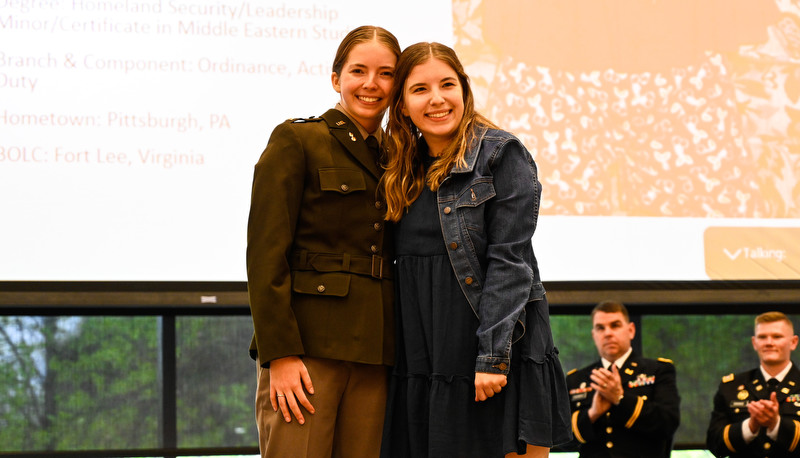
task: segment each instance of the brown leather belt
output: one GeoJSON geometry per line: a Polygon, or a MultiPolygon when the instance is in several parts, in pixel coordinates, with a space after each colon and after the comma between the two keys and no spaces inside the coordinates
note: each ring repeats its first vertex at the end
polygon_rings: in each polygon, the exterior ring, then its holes
{"type": "Polygon", "coordinates": [[[293,253],[291,259],[291,268],[294,270],[313,270],[319,272],[346,272],[363,275],[370,276],[377,279],[392,279],[392,270],[390,265],[380,256],[374,255],[368,256],[344,254],[312,253],[305,250],[293,253]]]}

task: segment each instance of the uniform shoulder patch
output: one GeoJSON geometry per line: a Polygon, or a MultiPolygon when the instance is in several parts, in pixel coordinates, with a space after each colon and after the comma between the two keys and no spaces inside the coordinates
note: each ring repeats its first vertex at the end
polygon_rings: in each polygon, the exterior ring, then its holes
{"type": "Polygon", "coordinates": [[[570,370],[567,373],[567,375],[570,375],[576,372],[577,370],[577,368],[574,368],[570,370]]]}
{"type": "Polygon", "coordinates": [[[727,383],[733,380],[734,380],[734,376],[733,372],[722,377],[722,381],[723,383],[727,383]]]}
{"type": "Polygon", "coordinates": [[[319,122],[323,120],[323,118],[314,116],[310,116],[312,117],[302,118],[292,118],[288,120],[292,123],[298,123],[315,122],[319,122]]]}
{"type": "Polygon", "coordinates": [[[671,359],[659,357],[660,358],[657,358],[658,361],[671,364],[674,364],[672,360],[671,359]]]}

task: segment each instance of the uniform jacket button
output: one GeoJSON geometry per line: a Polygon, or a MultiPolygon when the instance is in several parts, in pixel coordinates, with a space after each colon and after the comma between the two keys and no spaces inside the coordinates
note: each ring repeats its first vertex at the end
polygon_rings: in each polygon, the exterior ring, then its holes
{"type": "Polygon", "coordinates": [[[321,284],[317,286],[317,291],[320,293],[324,293],[326,289],[324,285],[321,284]]]}
{"type": "Polygon", "coordinates": [[[455,242],[451,242],[449,245],[450,248],[454,250],[458,248],[458,244],[455,242]]]}
{"type": "Polygon", "coordinates": [[[465,278],[465,282],[467,285],[471,285],[473,282],[473,278],[471,277],[467,277],[465,278]]]}
{"type": "Polygon", "coordinates": [[[610,449],[611,447],[612,449],[614,445],[613,442],[609,441],[606,443],[606,447],[610,449]]]}
{"type": "Polygon", "coordinates": [[[379,201],[376,201],[375,204],[374,203],[376,209],[381,209],[383,207],[383,203],[379,201]]]}
{"type": "Polygon", "coordinates": [[[451,207],[445,207],[444,210],[443,210],[445,214],[450,214],[452,210],[451,211],[451,207]]]}
{"type": "Polygon", "coordinates": [[[371,245],[370,247],[370,251],[374,254],[378,252],[378,249],[377,245],[371,245]]]}
{"type": "Polygon", "coordinates": [[[347,192],[349,190],[349,186],[346,184],[342,184],[340,187],[340,188],[343,192],[347,192]]]}
{"type": "Polygon", "coordinates": [[[377,223],[374,223],[373,227],[375,231],[380,231],[382,227],[382,224],[379,222],[375,222],[377,223]]]}

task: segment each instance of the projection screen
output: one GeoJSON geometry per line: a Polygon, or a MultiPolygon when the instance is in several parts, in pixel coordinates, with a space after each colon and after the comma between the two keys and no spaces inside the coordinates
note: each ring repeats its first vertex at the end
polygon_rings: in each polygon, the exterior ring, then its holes
{"type": "Polygon", "coordinates": [[[438,41],[455,47],[470,75],[478,110],[522,139],[538,164],[544,195],[534,245],[544,281],[800,280],[800,9],[788,0],[611,0],[600,2],[576,0],[434,0],[380,1],[0,0],[0,281],[245,281],[245,236],[253,167],[273,128],[286,118],[319,115],[338,101],[330,83],[331,60],[345,32],[361,24],[381,25],[395,33],[403,47],[419,41],[438,41]]]}

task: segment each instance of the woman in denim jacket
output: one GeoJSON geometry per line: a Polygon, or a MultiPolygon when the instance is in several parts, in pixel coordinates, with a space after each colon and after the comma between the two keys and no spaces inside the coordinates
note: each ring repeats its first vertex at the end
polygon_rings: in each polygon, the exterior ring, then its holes
{"type": "Polygon", "coordinates": [[[553,445],[570,441],[569,406],[564,376],[550,330],[548,307],[531,243],[537,220],[541,191],[533,158],[514,135],[498,129],[476,111],[467,75],[453,50],[439,43],[418,43],[406,49],[398,61],[392,93],[388,129],[393,145],[387,170],[382,179],[387,203],[387,220],[397,222],[395,230],[397,311],[396,365],[391,384],[382,450],[383,457],[465,457],[546,456],[553,445]]]}

